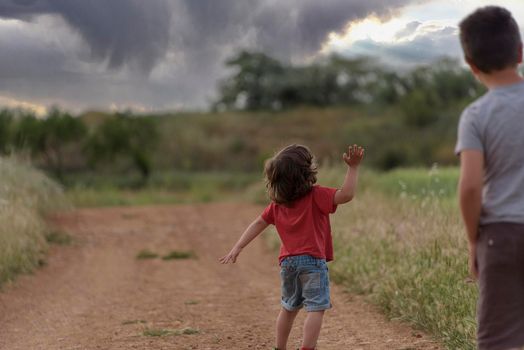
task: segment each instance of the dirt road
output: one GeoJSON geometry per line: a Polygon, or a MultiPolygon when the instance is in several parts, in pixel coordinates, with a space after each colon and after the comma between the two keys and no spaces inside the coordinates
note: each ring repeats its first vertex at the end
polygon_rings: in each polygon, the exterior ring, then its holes
{"type": "MultiPolygon", "coordinates": [[[[276,256],[267,249],[263,239],[258,239],[244,251],[236,265],[223,266],[217,263],[217,258],[226,252],[245,227],[260,211],[260,207],[238,204],[211,204],[205,205],[132,208],[86,209],[58,215],[53,220],[75,238],[71,246],[52,248],[47,265],[32,276],[23,276],[0,293],[0,350],[67,349],[270,349],[273,345],[273,324],[279,308],[279,278],[276,256]],[[184,260],[136,259],[137,253],[146,248],[161,255],[173,250],[193,250],[198,258],[184,260]],[[151,336],[163,332],[165,336],[151,336]]],[[[369,305],[335,287],[332,294],[334,308],[327,313],[318,348],[322,350],[333,349],[440,349],[429,338],[403,325],[387,321],[369,305]]],[[[298,347],[301,334],[302,313],[292,333],[290,350],[298,347]]]]}

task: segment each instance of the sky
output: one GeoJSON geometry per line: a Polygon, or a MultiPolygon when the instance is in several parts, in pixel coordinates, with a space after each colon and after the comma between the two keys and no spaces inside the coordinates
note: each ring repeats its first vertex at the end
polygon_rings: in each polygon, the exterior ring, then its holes
{"type": "Polygon", "coordinates": [[[334,53],[349,57],[368,56],[375,57],[393,69],[404,69],[421,64],[429,64],[444,55],[462,59],[458,37],[457,23],[466,15],[479,6],[498,5],[506,7],[511,11],[519,24],[524,28],[524,1],[518,0],[270,0],[0,0],[0,106],[29,108],[40,114],[45,114],[46,109],[55,105],[77,112],[93,109],[110,110],[132,109],[139,112],[191,109],[206,109],[216,96],[218,82],[229,74],[223,62],[242,49],[258,50],[288,62],[300,64],[334,53]]]}

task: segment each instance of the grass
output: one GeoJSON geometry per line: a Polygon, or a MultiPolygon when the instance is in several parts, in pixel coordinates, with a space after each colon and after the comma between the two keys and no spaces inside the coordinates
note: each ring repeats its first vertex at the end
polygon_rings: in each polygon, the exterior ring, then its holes
{"type": "Polygon", "coordinates": [[[203,203],[218,200],[223,201],[235,198],[248,186],[260,178],[260,174],[255,174],[212,172],[196,173],[168,171],[153,174],[147,183],[140,186],[136,185],[137,179],[132,177],[120,176],[87,174],[70,176],[66,182],[68,185],[67,196],[74,205],[80,207],[132,206],[142,205],[163,204],[203,203]]]}
{"type": "Polygon", "coordinates": [[[435,165],[429,169],[423,168],[399,169],[380,175],[370,173],[371,179],[364,179],[364,185],[391,196],[406,197],[424,199],[429,197],[455,200],[458,182],[459,169],[454,167],[448,167],[440,168],[435,165]]]}
{"type": "Polygon", "coordinates": [[[159,256],[158,254],[147,249],[143,249],[136,255],[136,259],[140,260],[149,259],[154,259],[158,257],[159,256]]]}
{"type": "Polygon", "coordinates": [[[142,320],[138,319],[136,320],[127,320],[122,322],[121,324],[123,325],[127,325],[144,324],[148,322],[146,320],[142,320]]]}
{"type": "Polygon", "coordinates": [[[180,334],[187,335],[192,335],[199,334],[200,332],[200,330],[194,328],[188,327],[178,330],[179,335],[180,334]]]}
{"type": "MultiPolygon", "coordinates": [[[[475,349],[475,308],[478,292],[475,284],[468,283],[467,258],[467,245],[455,198],[459,170],[455,168],[433,169],[402,169],[382,174],[363,172],[359,192],[354,202],[339,207],[332,220],[332,224],[335,246],[335,260],[330,267],[331,275],[334,281],[344,286],[351,292],[366,295],[369,301],[377,305],[388,317],[405,321],[418,329],[426,331],[444,344],[449,349],[475,349]]],[[[329,169],[322,174],[322,181],[334,186],[342,181],[343,172],[338,169],[329,169]]]]}
{"type": "Polygon", "coordinates": [[[196,254],[192,251],[181,251],[173,250],[167,254],[162,257],[163,260],[170,260],[189,259],[194,259],[196,258],[196,254]]]}
{"type": "MultiPolygon", "coordinates": [[[[419,199],[436,198],[448,200],[455,200],[459,174],[459,169],[455,167],[439,167],[435,165],[430,168],[400,168],[387,172],[377,172],[362,168],[359,178],[359,191],[363,191],[370,190],[381,193],[393,198],[404,198],[419,199]]],[[[319,170],[320,179],[320,183],[327,186],[339,187],[342,182],[345,172],[345,168],[341,166],[325,168],[319,170]]]]}
{"type": "Polygon", "coordinates": [[[0,285],[14,279],[17,274],[31,272],[36,267],[43,264],[47,248],[46,236],[50,234],[49,228],[43,219],[44,215],[50,211],[67,207],[67,202],[60,187],[40,172],[13,159],[0,158],[0,172],[2,179],[0,186],[0,285]]]}
{"type": "Polygon", "coordinates": [[[53,231],[48,232],[45,237],[47,242],[51,244],[62,245],[68,245],[72,243],[73,239],[68,233],[61,231],[57,230],[53,230],[53,231]]]}
{"type": "Polygon", "coordinates": [[[152,337],[160,337],[178,335],[192,335],[199,334],[200,330],[194,328],[188,327],[180,329],[177,330],[158,328],[148,328],[143,331],[143,335],[145,336],[152,337]]]}
{"type": "Polygon", "coordinates": [[[173,335],[177,335],[175,330],[159,328],[148,328],[143,331],[143,335],[145,336],[152,337],[161,337],[173,335]]]}
{"type": "MultiPolygon", "coordinates": [[[[173,260],[196,259],[196,254],[192,251],[183,251],[173,250],[161,257],[163,261],[173,260]]],[[[143,249],[136,255],[136,259],[140,260],[147,259],[157,259],[160,255],[148,249],[143,249]]]]}
{"type": "Polygon", "coordinates": [[[457,210],[445,201],[431,198],[419,201],[408,198],[395,199],[379,193],[365,192],[351,205],[340,207],[333,219],[334,240],[336,244],[336,260],[331,266],[332,276],[335,281],[345,286],[352,292],[363,294],[382,309],[388,317],[402,320],[433,335],[450,349],[475,349],[475,303],[477,296],[476,285],[467,282],[467,249],[457,210]]]}

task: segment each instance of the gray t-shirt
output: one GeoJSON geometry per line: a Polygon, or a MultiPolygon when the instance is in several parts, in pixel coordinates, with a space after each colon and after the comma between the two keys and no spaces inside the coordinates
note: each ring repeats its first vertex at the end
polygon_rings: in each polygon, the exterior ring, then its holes
{"type": "Polygon", "coordinates": [[[524,81],[511,85],[492,89],[464,110],[459,123],[457,144],[455,150],[457,154],[464,150],[478,150],[483,152],[485,163],[485,172],[482,203],[481,224],[504,222],[524,223],[524,81]]]}

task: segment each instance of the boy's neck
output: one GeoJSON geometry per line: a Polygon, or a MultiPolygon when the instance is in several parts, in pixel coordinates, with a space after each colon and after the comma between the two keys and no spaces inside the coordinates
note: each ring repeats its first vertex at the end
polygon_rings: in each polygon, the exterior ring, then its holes
{"type": "Polygon", "coordinates": [[[489,89],[492,89],[505,86],[516,84],[524,81],[523,77],[519,73],[517,67],[512,67],[502,70],[493,72],[488,74],[480,72],[477,76],[480,81],[489,89]]]}

